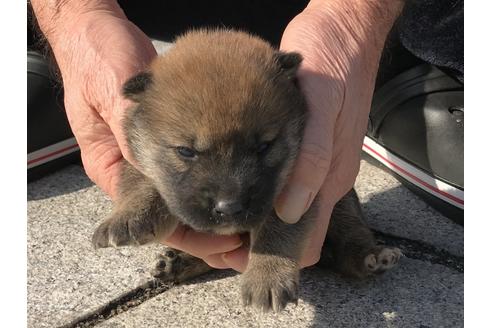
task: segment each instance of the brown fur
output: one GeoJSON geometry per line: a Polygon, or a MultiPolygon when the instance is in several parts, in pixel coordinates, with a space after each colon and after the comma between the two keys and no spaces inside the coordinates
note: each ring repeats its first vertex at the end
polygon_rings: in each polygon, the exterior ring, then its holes
{"type": "MultiPolygon", "coordinates": [[[[178,221],[197,230],[219,233],[249,232],[251,259],[243,276],[242,293],[245,304],[252,304],[265,310],[281,310],[290,302],[296,302],[298,295],[299,264],[316,211],[316,206],[312,206],[299,222],[291,225],[283,223],[273,211],[273,201],[284,185],[291,170],[300,145],[307,108],[302,94],[296,85],[295,73],[302,59],[299,54],[278,52],[261,39],[240,32],[199,30],[187,34],[177,40],[173,49],[153,62],[150,68],[127,82],[123,93],[138,104],[127,116],[125,127],[130,148],[139,166],[140,172],[127,164],[123,172],[119,198],[111,217],[96,230],[92,241],[98,247],[136,245],[162,239],[174,231],[178,221]],[[238,205],[230,213],[217,205],[221,202],[238,205]]],[[[391,267],[399,257],[398,251],[378,248],[368,227],[364,223],[355,191],[350,191],[335,207],[327,240],[333,247],[333,263],[342,272],[359,278],[391,267]]],[[[181,253],[161,258],[154,273],[162,278],[181,281],[210,269],[204,262],[181,253]]]]}

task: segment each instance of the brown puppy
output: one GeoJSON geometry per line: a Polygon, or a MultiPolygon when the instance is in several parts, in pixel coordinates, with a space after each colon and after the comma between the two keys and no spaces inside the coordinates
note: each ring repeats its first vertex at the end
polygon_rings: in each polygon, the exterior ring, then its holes
{"type": "MultiPolygon", "coordinates": [[[[304,99],[296,84],[296,71],[301,61],[300,54],[275,51],[267,42],[244,33],[222,30],[198,30],[179,38],[169,52],[157,58],[148,70],[129,80],[124,87],[124,94],[139,104],[127,114],[125,129],[130,149],[139,166],[139,172],[127,163],[121,177],[120,194],[110,218],[100,225],[92,237],[95,247],[139,245],[163,239],[173,232],[179,222],[196,230],[224,234],[249,232],[251,259],[242,278],[242,295],[246,304],[253,304],[265,310],[280,310],[298,298],[299,263],[316,210],[314,205],[297,224],[286,224],[276,217],[272,204],[287,179],[299,150],[307,108],[304,99]]],[[[331,246],[333,263],[339,271],[358,278],[393,267],[400,255],[399,250],[376,246],[372,233],[363,222],[359,202],[353,190],[336,205],[327,238],[331,246]]],[[[165,279],[182,281],[211,269],[203,262],[184,253],[169,251],[156,266],[155,275],[165,279]]]]}

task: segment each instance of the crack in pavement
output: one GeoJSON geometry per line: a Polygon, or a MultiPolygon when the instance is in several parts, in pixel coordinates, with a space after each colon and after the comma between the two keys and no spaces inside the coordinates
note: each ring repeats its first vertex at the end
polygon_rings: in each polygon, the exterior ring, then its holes
{"type": "Polygon", "coordinates": [[[148,300],[172,288],[173,284],[166,284],[157,280],[152,280],[110,301],[105,305],[80,317],[65,325],[60,326],[59,328],[81,328],[92,327],[110,318],[127,311],[131,308],[135,307],[148,300]]]}
{"type": "MultiPolygon", "coordinates": [[[[152,280],[112,300],[107,304],[69,323],[58,328],[81,328],[92,327],[104,321],[129,310],[158,295],[172,288],[175,284],[167,284],[157,280],[152,280]]],[[[450,269],[464,273],[464,258],[459,256],[454,255],[444,250],[423,242],[396,236],[378,231],[374,231],[376,238],[386,245],[400,248],[404,256],[415,259],[445,266],[450,269]]]]}
{"type": "Polygon", "coordinates": [[[454,255],[449,252],[424,242],[396,236],[378,231],[374,231],[375,237],[383,242],[385,245],[397,247],[403,252],[404,256],[414,259],[425,261],[435,264],[439,264],[464,274],[464,258],[460,256],[454,255]]]}

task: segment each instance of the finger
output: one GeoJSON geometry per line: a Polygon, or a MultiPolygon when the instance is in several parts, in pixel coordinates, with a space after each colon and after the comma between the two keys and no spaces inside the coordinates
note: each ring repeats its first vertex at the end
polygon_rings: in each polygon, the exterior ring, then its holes
{"type": "Polygon", "coordinates": [[[245,271],[247,267],[248,261],[249,249],[243,246],[228,253],[215,254],[208,256],[203,259],[207,264],[214,268],[219,269],[228,269],[230,268],[241,273],[245,271]]]}
{"type": "MultiPolygon", "coordinates": [[[[369,105],[365,104],[355,113],[348,110],[342,111],[337,119],[335,130],[333,151],[332,152],[332,158],[328,175],[324,183],[330,185],[330,194],[332,199],[337,201],[343,197],[354,185],[360,166],[361,153],[363,140],[367,129],[368,117],[364,112],[369,105]]],[[[351,100],[347,100],[346,105],[355,108],[359,104],[354,104],[351,100]]]]}
{"type": "Polygon", "coordinates": [[[319,192],[319,204],[318,213],[315,222],[312,226],[316,227],[310,232],[309,241],[300,263],[301,267],[307,267],[315,264],[320,260],[322,248],[325,241],[333,209],[336,203],[352,188],[359,167],[356,153],[353,157],[349,152],[343,152],[341,156],[334,159],[333,164],[328,175],[319,192]]]}
{"type": "Polygon", "coordinates": [[[127,116],[126,112],[137,105],[123,96],[122,89],[125,82],[136,74],[146,69],[151,61],[156,57],[157,53],[149,38],[139,29],[135,26],[125,26],[125,33],[128,33],[128,39],[125,44],[121,44],[121,40],[118,35],[114,36],[114,40],[110,39],[105,42],[114,44],[110,54],[106,54],[107,58],[118,58],[118,60],[110,61],[106,62],[106,67],[107,73],[96,75],[94,84],[109,88],[109,93],[112,97],[108,97],[104,100],[98,99],[100,90],[93,90],[97,93],[91,96],[102,103],[97,109],[104,120],[110,127],[125,159],[135,166],[136,162],[132,155],[128,145],[123,126],[123,119],[127,116]]]}
{"type": "Polygon", "coordinates": [[[115,106],[110,119],[108,119],[108,123],[113,134],[124,158],[135,167],[138,167],[136,161],[131,152],[128,143],[124,129],[124,119],[126,116],[125,112],[131,109],[137,105],[131,101],[126,99],[120,98],[115,106]]]}
{"type": "MultiPolygon", "coordinates": [[[[336,129],[336,143],[334,147],[332,160],[329,172],[320,190],[319,197],[319,206],[318,215],[313,226],[317,227],[311,233],[308,244],[301,262],[301,267],[311,266],[315,264],[319,261],[322,249],[326,236],[328,230],[332,212],[335,205],[353,186],[358,172],[359,171],[361,147],[358,142],[362,143],[361,129],[357,127],[351,129],[346,127],[349,125],[342,122],[336,129]]],[[[365,124],[363,119],[361,125],[365,124]]]]}
{"type": "Polygon", "coordinates": [[[299,78],[305,94],[308,102],[309,112],[301,148],[290,178],[286,186],[276,201],[275,208],[278,216],[287,223],[296,223],[307,210],[314,199],[327,175],[331,161],[335,120],[339,109],[337,105],[338,99],[323,87],[327,84],[326,77],[321,77],[308,72],[302,72],[299,78]]]}
{"type": "Polygon", "coordinates": [[[249,247],[242,246],[236,250],[222,254],[221,257],[226,266],[240,272],[244,272],[247,268],[249,257],[249,247]]]}
{"type": "Polygon", "coordinates": [[[222,256],[223,253],[220,254],[213,254],[202,259],[207,263],[207,264],[213,268],[218,269],[228,269],[232,267],[223,261],[222,256]]]}
{"type": "Polygon", "coordinates": [[[89,102],[98,104],[94,109],[102,120],[109,126],[110,131],[113,136],[122,155],[128,162],[135,166],[135,161],[129,148],[124,128],[124,120],[127,115],[127,111],[135,108],[136,104],[123,96],[121,91],[124,83],[137,72],[127,70],[122,69],[118,74],[106,74],[110,77],[104,76],[98,77],[99,80],[92,82],[96,85],[100,85],[102,90],[104,88],[108,89],[107,93],[113,95],[102,102],[98,100],[100,89],[92,90],[88,91],[86,96],[89,102]]]}
{"type": "Polygon", "coordinates": [[[301,268],[311,266],[315,264],[320,260],[322,248],[324,243],[329,226],[332,211],[336,202],[333,199],[330,192],[330,184],[325,182],[320,191],[319,205],[318,214],[312,226],[314,227],[310,233],[309,240],[302,257],[300,263],[301,268]]]}
{"type": "Polygon", "coordinates": [[[110,129],[97,112],[86,106],[84,100],[76,95],[65,96],[65,104],[68,119],[72,130],[81,150],[81,155],[84,168],[90,179],[112,198],[116,198],[118,180],[121,167],[121,162],[122,156],[117,143],[110,129]]]}
{"type": "Polygon", "coordinates": [[[180,224],[172,235],[164,240],[163,243],[174,248],[181,250],[195,256],[203,259],[212,254],[216,254],[228,252],[238,248],[242,245],[242,241],[238,235],[220,235],[198,232],[188,227],[181,225],[180,224]]]}
{"type": "MultiPolygon", "coordinates": [[[[83,143],[80,145],[82,162],[86,173],[91,180],[113,199],[116,199],[118,195],[118,186],[120,175],[122,168],[122,160],[123,158],[118,145],[113,137],[109,128],[104,128],[107,133],[104,137],[88,145],[83,143]]],[[[102,125],[105,123],[99,123],[102,125]]]]}

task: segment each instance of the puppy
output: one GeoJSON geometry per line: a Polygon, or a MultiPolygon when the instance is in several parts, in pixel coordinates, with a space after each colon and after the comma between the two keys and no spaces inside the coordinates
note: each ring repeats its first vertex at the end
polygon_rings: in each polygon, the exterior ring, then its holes
{"type": "MultiPolygon", "coordinates": [[[[246,305],[252,304],[264,310],[280,311],[290,302],[296,302],[298,297],[299,265],[316,212],[315,204],[296,224],[285,224],[275,214],[273,203],[286,181],[298,153],[307,112],[306,103],[296,83],[296,72],[302,60],[300,54],[275,51],[266,41],[244,33],[225,30],[196,30],[178,38],[173,48],[153,62],[148,70],[132,78],[125,84],[123,94],[137,104],[128,114],[124,123],[124,129],[130,150],[138,165],[138,170],[125,163],[118,195],[111,217],[98,227],[93,236],[93,244],[97,247],[140,245],[163,239],[174,231],[179,222],[196,230],[221,234],[250,233],[250,260],[242,278],[242,297],[246,305]]],[[[364,224],[357,194],[352,189],[335,207],[327,237],[333,266],[342,273],[361,278],[384,271],[396,264],[400,256],[399,250],[377,246],[370,229],[364,224]]],[[[166,280],[183,281],[211,269],[203,261],[178,251],[168,251],[157,264],[154,275],[166,280]]]]}

